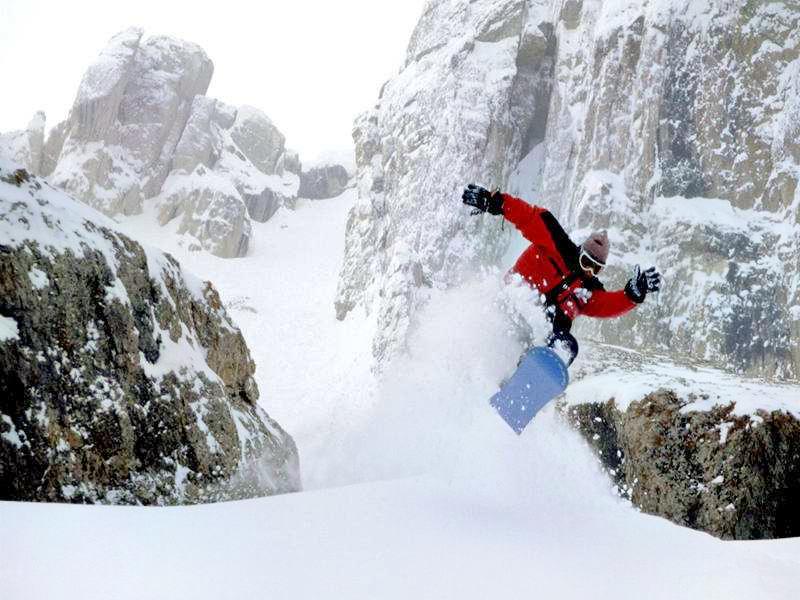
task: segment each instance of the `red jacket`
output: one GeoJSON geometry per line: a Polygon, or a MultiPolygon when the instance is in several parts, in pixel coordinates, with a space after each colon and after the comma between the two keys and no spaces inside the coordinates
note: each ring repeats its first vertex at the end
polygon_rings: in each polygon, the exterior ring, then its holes
{"type": "Polygon", "coordinates": [[[580,247],[574,244],[553,215],[547,209],[531,205],[520,199],[503,193],[503,213],[505,218],[515,225],[522,235],[532,243],[520,256],[512,270],[538,289],[546,297],[548,304],[554,305],[571,320],[581,314],[593,317],[615,317],[626,313],[637,305],[623,290],[608,292],[596,277],[588,275],[579,267],[580,247]]]}

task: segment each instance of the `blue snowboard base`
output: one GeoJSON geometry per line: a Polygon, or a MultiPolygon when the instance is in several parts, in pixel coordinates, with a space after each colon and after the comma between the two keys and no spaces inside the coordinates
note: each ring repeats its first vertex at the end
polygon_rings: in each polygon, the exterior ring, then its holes
{"type": "Polygon", "coordinates": [[[550,347],[533,347],[523,357],[514,374],[502,385],[500,390],[490,400],[491,404],[514,431],[519,435],[533,418],[547,403],[565,390],[569,381],[567,366],[550,347]]]}

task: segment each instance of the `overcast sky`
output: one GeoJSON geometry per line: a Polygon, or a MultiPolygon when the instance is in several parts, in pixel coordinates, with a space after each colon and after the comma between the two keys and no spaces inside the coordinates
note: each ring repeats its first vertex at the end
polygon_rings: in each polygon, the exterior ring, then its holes
{"type": "Polygon", "coordinates": [[[83,72],[115,33],[133,25],[145,28],[145,34],[167,34],[201,44],[216,65],[208,94],[231,104],[250,104],[263,110],[287,137],[287,143],[308,160],[320,152],[338,149],[351,143],[352,118],[375,103],[381,84],[396,73],[402,65],[408,40],[426,0],[267,0],[263,1],[223,0],[214,1],[130,0],[121,3],[110,0],[0,0],[0,131],[24,128],[37,108],[46,111],[49,127],[65,117],[72,103],[83,72]]]}

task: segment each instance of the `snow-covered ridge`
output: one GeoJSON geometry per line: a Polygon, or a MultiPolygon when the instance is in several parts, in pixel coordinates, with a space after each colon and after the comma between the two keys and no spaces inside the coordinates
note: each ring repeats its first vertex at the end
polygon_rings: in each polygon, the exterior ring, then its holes
{"type": "Polygon", "coordinates": [[[7,161],[0,158],[0,285],[6,291],[0,299],[0,488],[5,499],[117,503],[188,503],[268,494],[299,489],[296,451],[292,439],[256,404],[259,393],[252,375],[255,368],[239,329],[230,319],[213,287],[186,272],[171,256],[140,245],[121,233],[113,221],[7,161]]]}
{"type": "Polygon", "coordinates": [[[476,3],[465,0],[430,1],[411,39],[404,69],[383,87],[376,106],[354,123],[360,200],[351,215],[337,304],[341,319],[357,304],[379,314],[374,353],[381,361],[404,346],[409,326],[431,287],[457,285],[477,265],[496,262],[508,247],[508,234],[493,217],[471,218],[460,204],[460,188],[471,181],[507,190],[549,208],[579,238],[591,229],[607,228],[612,238],[612,262],[604,277],[608,288],[622,287],[635,263],[659,265],[666,281],[658,302],[649,302],[625,319],[580,322],[579,331],[614,344],[671,353],[675,358],[698,357],[739,372],[791,378],[800,373],[799,330],[796,323],[800,190],[800,124],[800,9],[792,2],[748,3],[738,0],[671,1],[504,0],[476,3]]]}

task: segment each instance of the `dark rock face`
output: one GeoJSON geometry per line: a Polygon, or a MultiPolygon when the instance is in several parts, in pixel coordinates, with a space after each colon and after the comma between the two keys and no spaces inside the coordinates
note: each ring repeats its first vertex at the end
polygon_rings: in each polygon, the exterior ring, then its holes
{"type": "Polygon", "coordinates": [[[114,230],[114,223],[27,173],[0,162],[0,499],[121,504],[180,504],[243,498],[298,490],[300,486],[297,451],[292,439],[257,405],[258,391],[253,376],[255,367],[241,333],[229,319],[212,284],[194,279],[171,256],[147,249],[114,230]]]}
{"type": "Polygon", "coordinates": [[[697,101],[699,81],[703,73],[686,68],[685,59],[689,46],[693,41],[693,36],[679,22],[671,29],[668,44],[670,51],[667,56],[667,74],[665,78],[662,103],[659,118],[657,145],[661,158],[662,175],[659,192],[666,197],[677,196],[696,197],[705,195],[707,188],[700,159],[692,143],[698,139],[697,120],[694,114],[697,101]]]}
{"type": "Polygon", "coordinates": [[[566,406],[565,414],[596,452],[623,495],[644,511],[665,517],[679,524],[708,532],[724,539],[756,539],[800,536],[800,513],[797,508],[800,497],[800,421],[785,412],[761,412],[755,417],[735,415],[733,403],[701,412],[681,412],[681,408],[694,399],[684,400],[667,390],[659,390],[632,404],[622,413],[612,401],[566,406]]]}
{"type": "Polygon", "coordinates": [[[344,166],[340,165],[329,165],[314,168],[300,174],[300,184],[298,196],[302,198],[315,199],[325,199],[335,197],[341,194],[346,188],[350,178],[344,166]]]}
{"type": "Polygon", "coordinates": [[[289,203],[289,199],[282,196],[269,188],[265,188],[260,194],[244,195],[244,198],[248,213],[251,219],[258,222],[267,222],[281,206],[289,203]]]}

